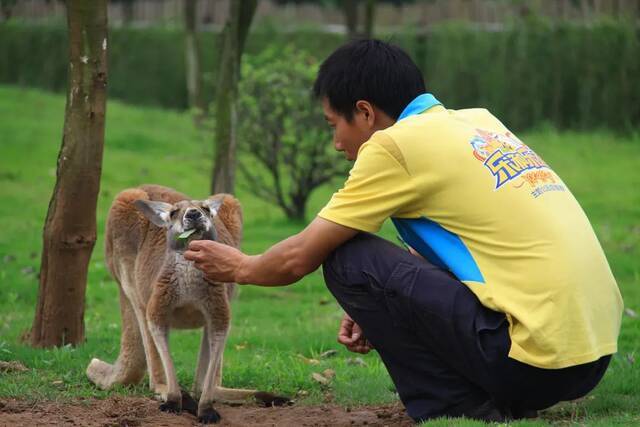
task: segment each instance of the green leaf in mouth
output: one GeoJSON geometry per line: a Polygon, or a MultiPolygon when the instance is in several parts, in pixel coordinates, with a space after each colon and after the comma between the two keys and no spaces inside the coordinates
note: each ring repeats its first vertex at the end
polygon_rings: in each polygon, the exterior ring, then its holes
{"type": "Polygon", "coordinates": [[[196,229],[194,228],[192,229],[186,230],[177,237],[177,240],[182,240],[186,239],[196,231],[196,229]]]}

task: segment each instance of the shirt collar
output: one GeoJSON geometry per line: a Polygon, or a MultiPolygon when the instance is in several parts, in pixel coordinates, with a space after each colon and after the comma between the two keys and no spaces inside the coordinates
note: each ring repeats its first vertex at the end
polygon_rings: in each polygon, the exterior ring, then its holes
{"type": "Polygon", "coordinates": [[[427,110],[437,105],[443,105],[433,95],[429,93],[425,93],[420,95],[413,100],[407,105],[398,118],[398,121],[402,120],[408,117],[422,113],[427,110]]]}

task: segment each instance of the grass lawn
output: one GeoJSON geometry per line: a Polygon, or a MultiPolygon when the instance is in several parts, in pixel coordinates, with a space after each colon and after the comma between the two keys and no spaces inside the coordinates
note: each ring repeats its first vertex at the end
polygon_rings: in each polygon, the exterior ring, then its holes
{"type": "MultiPolygon", "coordinates": [[[[85,314],[87,342],[76,348],[67,347],[51,350],[35,350],[21,344],[20,335],[31,327],[37,295],[42,229],[54,181],[57,155],[61,140],[65,97],[0,85],[0,292],[0,360],[19,360],[31,369],[22,373],[0,373],[0,398],[53,399],[57,400],[114,394],[150,395],[145,385],[106,392],[97,389],[85,378],[84,370],[93,356],[113,363],[119,351],[120,322],[117,287],[104,266],[102,234],[106,213],[113,197],[122,189],[144,183],[155,183],[171,186],[200,199],[207,195],[211,158],[211,137],[196,131],[188,114],[129,106],[109,101],[101,191],[98,209],[98,241],[90,265],[85,314]]],[[[634,362],[640,355],[640,318],[632,315],[640,309],[640,136],[617,137],[605,132],[583,133],[557,133],[551,129],[520,135],[559,173],[586,210],[605,250],[630,312],[624,316],[619,349],[601,385],[588,398],[549,409],[540,420],[512,423],[519,426],[555,425],[640,425],[640,362],[634,362]]],[[[338,345],[335,338],[341,311],[326,289],[319,271],[293,286],[281,288],[243,287],[233,306],[232,330],[225,354],[224,384],[231,387],[255,388],[302,396],[298,404],[313,404],[328,401],[349,405],[392,402],[397,399],[388,375],[375,353],[363,356],[364,365],[351,363],[355,356],[338,345]],[[337,374],[330,387],[323,390],[310,374],[332,368],[337,374]],[[330,349],[338,349],[336,357],[320,359],[319,354],[330,349]],[[309,359],[319,359],[319,364],[309,363],[309,359]]],[[[288,222],[278,209],[256,199],[241,185],[237,193],[245,211],[244,251],[255,254],[300,229],[303,225],[288,222]]],[[[172,353],[181,384],[191,386],[201,331],[176,331],[171,336],[172,353]]],[[[317,190],[310,203],[308,214],[313,216],[342,182],[317,190]]],[[[484,424],[470,421],[435,420],[427,425],[440,426],[450,425],[479,426],[484,424]]],[[[381,233],[390,239],[395,235],[387,223],[381,233]]]]}

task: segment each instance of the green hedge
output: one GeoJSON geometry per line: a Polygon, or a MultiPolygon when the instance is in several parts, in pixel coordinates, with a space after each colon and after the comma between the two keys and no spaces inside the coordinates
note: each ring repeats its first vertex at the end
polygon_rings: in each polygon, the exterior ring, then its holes
{"type": "MultiPolygon", "coordinates": [[[[588,128],[605,127],[624,130],[640,128],[640,35],[632,24],[618,21],[601,21],[588,26],[569,23],[552,24],[532,19],[498,32],[479,31],[460,23],[437,27],[426,35],[419,35],[415,29],[408,29],[386,37],[407,49],[423,69],[429,89],[450,108],[487,107],[513,129],[518,130],[547,122],[562,128],[588,128]]],[[[133,103],[182,109],[187,107],[182,31],[168,29],[113,29],[110,34],[109,57],[109,96],[133,103]]],[[[66,85],[66,28],[8,22],[0,25],[0,83],[17,84],[63,91],[66,85]]],[[[306,50],[321,60],[345,40],[343,36],[307,30],[284,34],[271,29],[257,29],[252,32],[247,43],[247,53],[258,53],[269,44],[285,45],[290,44],[306,50]]],[[[201,37],[205,75],[205,92],[214,97],[214,71],[220,44],[217,34],[205,33],[201,37]]]]}
{"type": "MultiPolygon", "coordinates": [[[[181,109],[187,108],[188,101],[185,83],[184,35],[176,29],[111,29],[109,36],[108,81],[110,98],[117,98],[133,104],[155,105],[168,108],[181,109]]],[[[67,56],[67,37],[66,28],[55,26],[38,26],[9,21],[0,25],[0,83],[25,85],[63,92],[66,88],[67,56]]],[[[344,40],[340,35],[318,33],[314,31],[301,31],[293,35],[268,30],[250,35],[246,48],[248,53],[257,53],[273,42],[285,46],[291,39],[304,40],[302,47],[322,59],[344,40]]],[[[205,90],[211,100],[214,95],[215,63],[221,46],[218,34],[206,32],[200,36],[203,63],[205,90]]]]}
{"type": "Polygon", "coordinates": [[[426,44],[424,58],[421,64],[429,87],[450,106],[460,107],[476,105],[486,106],[513,129],[522,129],[544,122],[550,122],[560,128],[586,128],[603,127],[626,130],[640,127],[640,46],[639,33],[631,26],[624,23],[603,21],[588,27],[568,23],[554,27],[543,22],[532,22],[504,32],[481,32],[462,27],[449,26],[433,33],[426,44]]]}

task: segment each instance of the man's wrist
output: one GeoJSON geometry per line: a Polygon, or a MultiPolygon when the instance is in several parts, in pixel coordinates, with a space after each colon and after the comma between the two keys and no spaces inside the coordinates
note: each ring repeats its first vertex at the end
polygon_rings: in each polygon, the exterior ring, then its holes
{"type": "Polygon", "coordinates": [[[247,284],[251,282],[250,277],[250,272],[252,264],[252,259],[256,257],[242,253],[240,260],[236,269],[234,273],[235,282],[240,285],[247,284]]]}

